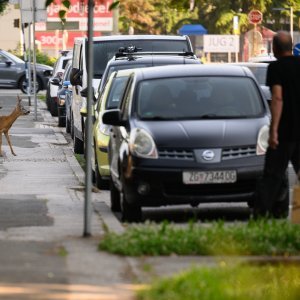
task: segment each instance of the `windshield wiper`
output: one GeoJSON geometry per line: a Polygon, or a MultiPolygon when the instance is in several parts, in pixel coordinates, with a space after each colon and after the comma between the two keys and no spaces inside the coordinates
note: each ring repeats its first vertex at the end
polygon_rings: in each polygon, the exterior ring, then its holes
{"type": "Polygon", "coordinates": [[[199,119],[229,119],[242,118],[242,116],[238,116],[226,115],[208,114],[203,114],[205,115],[201,115],[200,114],[199,119]]]}

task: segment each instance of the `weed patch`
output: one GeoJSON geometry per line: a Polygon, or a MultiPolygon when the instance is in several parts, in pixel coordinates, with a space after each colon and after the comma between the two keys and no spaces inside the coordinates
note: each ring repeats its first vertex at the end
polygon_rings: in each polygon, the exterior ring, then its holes
{"type": "Polygon", "coordinates": [[[299,299],[300,291],[300,271],[298,267],[292,266],[265,266],[261,267],[245,265],[231,266],[223,265],[223,267],[205,268],[194,268],[170,278],[159,280],[149,287],[138,292],[137,300],[154,300],[158,299],[163,300],[180,300],[184,299],[195,300],[201,299],[202,300],[254,300],[264,300],[268,299],[277,300],[294,300],[299,299]]]}
{"type": "Polygon", "coordinates": [[[188,226],[181,227],[165,222],[161,224],[148,223],[141,225],[130,225],[123,234],[116,234],[111,232],[107,232],[99,245],[99,249],[108,251],[112,253],[129,256],[156,255],[169,255],[173,254],[182,255],[282,255],[288,256],[291,255],[298,255],[300,252],[300,225],[292,224],[285,220],[251,220],[247,223],[226,224],[221,221],[212,223],[208,226],[204,226],[198,223],[191,222],[188,226]]]}

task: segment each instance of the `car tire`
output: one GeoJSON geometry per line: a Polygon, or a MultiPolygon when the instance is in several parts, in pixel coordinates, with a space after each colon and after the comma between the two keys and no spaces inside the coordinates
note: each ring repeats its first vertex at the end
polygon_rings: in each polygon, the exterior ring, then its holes
{"type": "Polygon", "coordinates": [[[50,93],[49,89],[47,89],[46,96],[46,102],[47,110],[50,111],[50,106],[51,100],[50,93]]]}
{"type": "Polygon", "coordinates": [[[120,193],[121,211],[122,221],[125,222],[140,222],[142,219],[142,210],[140,205],[134,204],[128,202],[126,193],[124,191],[120,193]]]}
{"type": "Polygon", "coordinates": [[[120,193],[118,189],[115,186],[111,178],[110,181],[110,195],[111,211],[114,212],[121,212],[121,208],[120,193]]]}
{"type": "Polygon", "coordinates": [[[71,133],[71,122],[67,116],[65,117],[66,119],[65,121],[66,125],[66,133],[71,133]]]}
{"type": "Polygon", "coordinates": [[[52,116],[58,116],[58,106],[56,102],[55,103],[54,99],[51,99],[50,102],[50,112],[52,116]]]}
{"type": "Polygon", "coordinates": [[[82,140],[80,140],[74,133],[74,153],[77,154],[84,154],[84,144],[82,140]]]}
{"type": "MultiPolygon", "coordinates": [[[[22,92],[22,93],[27,94],[27,90],[26,88],[27,84],[27,80],[25,76],[24,76],[20,79],[19,83],[19,87],[22,92]]],[[[37,84],[36,93],[38,93],[42,88],[42,84],[41,79],[37,77],[36,80],[36,86],[37,84]]],[[[33,79],[32,82],[33,84],[33,79]]]]}
{"type": "Polygon", "coordinates": [[[99,170],[98,163],[96,155],[96,151],[94,151],[95,155],[95,183],[97,188],[101,190],[108,190],[110,186],[109,184],[109,180],[103,178],[100,173],[99,170]]]}
{"type": "Polygon", "coordinates": [[[58,107],[58,126],[61,127],[65,127],[66,125],[66,118],[63,114],[62,116],[62,112],[63,108],[62,107],[58,107]]]}
{"type": "Polygon", "coordinates": [[[70,132],[71,137],[74,141],[74,122],[72,112],[71,114],[71,118],[70,123],[71,125],[70,132]]]}

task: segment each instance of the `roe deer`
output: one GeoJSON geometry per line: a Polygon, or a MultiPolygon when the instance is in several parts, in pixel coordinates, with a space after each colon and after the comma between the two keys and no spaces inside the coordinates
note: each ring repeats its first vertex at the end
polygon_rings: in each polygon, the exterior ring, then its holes
{"type": "Polygon", "coordinates": [[[0,156],[2,156],[2,134],[3,132],[5,136],[10,148],[11,152],[14,156],[16,156],[15,152],[13,150],[12,146],[8,132],[12,125],[20,115],[26,115],[30,113],[30,111],[26,110],[21,103],[21,99],[18,95],[17,98],[17,102],[16,106],[12,112],[8,115],[0,116],[0,156]]]}

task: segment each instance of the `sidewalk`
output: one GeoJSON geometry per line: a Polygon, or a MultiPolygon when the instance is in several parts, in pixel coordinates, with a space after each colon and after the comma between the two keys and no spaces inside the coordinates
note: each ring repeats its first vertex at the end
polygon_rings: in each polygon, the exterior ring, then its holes
{"type": "MultiPolygon", "coordinates": [[[[10,131],[12,143],[17,156],[11,154],[3,136],[3,156],[0,161],[0,299],[13,299],[17,300],[30,299],[69,299],[132,300],[136,289],[140,283],[147,283],[159,276],[168,276],[188,268],[193,265],[208,266],[216,265],[225,258],[220,257],[182,256],[132,258],[113,255],[98,251],[97,247],[103,233],[103,224],[112,231],[121,232],[125,230],[108,208],[109,191],[92,192],[93,204],[92,225],[91,229],[92,237],[83,239],[84,173],[74,156],[70,139],[63,128],[57,128],[57,120],[51,116],[43,102],[39,101],[37,109],[37,121],[34,120],[34,106],[30,107],[31,113],[17,119],[10,131]]],[[[8,114],[14,108],[17,94],[3,93],[0,89],[0,115],[8,114]]],[[[269,259],[261,257],[235,257],[234,261],[269,259]]],[[[299,262],[299,257],[289,259],[299,262]]],[[[25,106],[28,99],[23,99],[25,106]]]]}
{"type": "MultiPolygon", "coordinates": [[[[39,101],[38,108],[37,121],[34,120],[34,107],[30,106],[31,114],[19,117],[9,132],[16,156],[11,154],[4,137],[2,146],[3,154],[0,160],[0,299],[130,299],[133,292],[130,286],[132,279],[128,274],[128,263],[126,259],[99,252],[96,248],[103,233],[101,216],[93,211],[92,220],[92,238],[83,238],[83,206],[84,202],[83,187],[84,174],[73,155],[70,142],[64,136],[61,129],[56,126],[57,122],[46,109],[44,103],[39,101]]],[[[0,115],[10,114],[15,104],[16,96],[4,95],[0,92],[0,115]]],[[[98,206],[102,207],[101,192],[93,195],[97,200],[98,206]]],[[[104,216],[109,222],[111,213],[107,210],[108,216],[104,216]]],[[[27,105],[27,99],[23,99],[24,104],[27,105]]]]}

